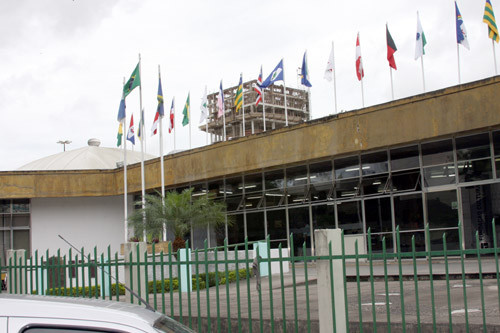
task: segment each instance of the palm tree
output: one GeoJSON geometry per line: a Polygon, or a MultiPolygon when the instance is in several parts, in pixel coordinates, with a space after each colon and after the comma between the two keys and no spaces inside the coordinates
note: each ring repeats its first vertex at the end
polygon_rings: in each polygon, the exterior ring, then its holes
{"type": "MultiPolygon", "coordinates": [[[[172,230],[174,234],[173,251],[176,252],[180,248],[185,248],[185,242],[184,238],[191,228],[204,227],[211,226],[215,228],[222,226],[226,223],[226,207],[224,203],[214,201],[205,195],[192,200],[192,196],[193,188],[186,189],[180,193],[173,191],[167,192],[163,201],[160,194],[145,196],[145,207],[136,210],[128,219],[129,226],[133,227],[135,235],[141,238],[145,230],[147,239],[152,242],[155,238],[160,239],[162,234],[164,225],[172,230]]],[[[142,205],[142,201],[138,201],[135,205],[142,205]]],[[[229,219],[228,223],[232,225],[232,220],[229,219]]]]}

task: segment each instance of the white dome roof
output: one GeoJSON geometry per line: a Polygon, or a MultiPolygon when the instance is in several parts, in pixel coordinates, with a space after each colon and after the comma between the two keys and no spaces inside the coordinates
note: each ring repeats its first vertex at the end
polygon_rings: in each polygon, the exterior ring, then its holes
{"type": "MultiPolygon", "coordinates": [[[[88,142],[89,146],[83,148],[67,151],[42,158],[29,163],[16,170],[30,170],[34,171],[55,170],[75,170],[92,169],[96,170],[109,169],[113,169],[123,165],[123,149],[115,148],[109,148],[99,147],[100,141],[96,139],[90,139],[88,142]]],[[[141,152],[127,150],[127,165],[137,163],[141,161],[141,152]]],[[[144,154],[144,160],[155,158],[155,156],[148,154],[144,154]]]]}

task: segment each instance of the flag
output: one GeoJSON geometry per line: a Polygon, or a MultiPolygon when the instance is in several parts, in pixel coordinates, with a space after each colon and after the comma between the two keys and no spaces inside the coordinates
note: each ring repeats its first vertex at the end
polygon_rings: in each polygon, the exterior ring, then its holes
{"type": "Polygon", "coordinates": [[[127,140],[131,142],[134,146],[135,144],[134,127],[133,114],[131,117],[129,128],[127,134],[127,140]]]}
{"type": "Polygon", "coordinates": [[[324,78],[328,81],[331,82],[333,79],[334,61],[334,50],[333,45],[332,43],[332,47],[327,64],[324,74],[324,78]]]}
{"type": "Polygon", "coordinates": [[[301,76],[300,74],[301,80],[301,84],[307,87],[312,87],[312,85],[309,80],[309,75],[307,63],[307,51],[305,51],[303,58],[303,60],[301,70],[301,76]]]}
{"type": "Polygon", "coordinates": [[[119,126],[117,137],[117,147],[121,146],[123,133],[123,129],[122,122],[121,123],[120,121],[119,126]]]}
{"type": "Polygon", "coordinates": [[[457,43],[462,45],[469,50],[470,50],[469,44],[468,42],[466,29],[461,15],[456,2],[455,0],[456,20],[456,31],[457,43]]]}
{"type": "Polygon", "coordinates": [[[208,108],[207,91],[205,86],[205,91],[203,96],[202,98],[202,102],[200,108],[201,112],[200,119],[200,123],[201,123],[206,119],[208,118],[208,108]]]}
{"type": "Polygon", "coordinates": [[[123,88],[123,90],[124,98],[128,96],[134,88],[141,85],[139,63],[138,63],[136,67],[132,73],[129,79],[125,84],[123,88]]]}
{"type": "Polygon", "coordinates": [[[243,89],[242,78],[242,74],[240,74],[240,79],[237,90],[234,103],[235,108],[235,112],[238,113],[238,111],[242,108],[243,102],[243,89]]]}
{"type": "Polygon", "coordinates": [[[262,80],[262,65],[260,71],[257,81],[257,83],[253,85],[254,90],[257,94],[255,102],[255,104],[257,107],[262,100],[263,100],[262,95],[262,90],[261,86],[263,81],[262,80]]]}
{"type": "Polygon", "coordinates": [[[164,116],[164,103],[162,89],[160,73],[159,75],[159,81],[157,98],[158,104],[157,109],[157,113],[159,113],[159,116],[162,117],[164,116]]]}
{"type": "Polygon", "coordinates": [[[489,38],[490,38],[498,43],[499,41],[499,35],[498,28],[497,28],[494,14],[492,6],[490,0],[486,0],[484,14],[483,18],[483,22],[487,24],[488,26],[488,34],[489,38]]]}
{"type": "Polygon", "coordinates": [[[397,70],[397,68],[394,57],[394,54],[397,50],[397,48],[388,29],[387,23],[386,25],[386,30],[387,50],[387,59],[389,63],[389,66],[394,69],[397,70]]]}
{"type": "Polygon", "coordinates": [[[183,116],[182,125],[184,126],[188,124],[189,124],[190,119],[190,93],[188,93],[188,95],[182,114],[183,112],[183,116]]]}
{"type": "Polygon", "coordinates": [[[283,81],[284,79],[283,66],[283,59],[282,59],[271,73],[261,85],[261,88],[266,88],[273,84],[274,82],[279,81],[283,81]]]}
{"type": "Polygon", "coordinates": [[[155,136],[153,135],[157,134],[158,125],[160,120],[160,113],[157,111],[155,115],[154,121],[151,130],[151,136],[155,136]]]}
{"type": "Polygon", "coordinates": [[[122,98],[120,102],[118,115],[117,119],[120,123],[126,116],[126,108],[125,99],[123,95],[122,94],[122,98]]]}
{"type": "Polygon", "coordinates": [[[361,81],[364,76],[364,72],[363,67],[361,56],[361,52],[359,40],[359,34],[358,32],[356,43],[356,74],[358,78],[359,81],[361,81]]]}
{"type": "Polygon", "coordinates": [[[417,13],[417,28],[416,39],[415,60],[416,60],[420,57],[424,55],[425,55],[425,50],[424,48],[426,44],[426,38],[421,25],[418,12],[417,13]]]}
{"type": "Polygon", "coordinates": [[[224,114],[224,95],[222,87],[222,79],[220,82],[220,89],[219,94],[217,98],[218,116],[219,117],[223,116],[224,114]]]}
{"type": "Polygon", "coordinates": [[[174,124],[175,106],[175,99],[173,96],[172,100],[170,112],[169,119],[169,133],[171,133],[174,128],[174,124]]]}

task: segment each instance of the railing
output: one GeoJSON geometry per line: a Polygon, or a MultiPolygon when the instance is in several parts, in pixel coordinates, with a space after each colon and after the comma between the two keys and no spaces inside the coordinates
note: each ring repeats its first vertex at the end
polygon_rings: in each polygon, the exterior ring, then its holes
{"type": "Polygon", "coordinates": [[[99,298],[125,302],[142,303],[139,299],[125,290],[125,284],[155,309],[172,317],[200,332],[243,332],[323,332],[326,323],[327,331],[434,331],[491,331],[500,329],[500,283],[496,229],[492,221],[493,248],[482,249],[476,232],[476,249],[463,249],[463,235],[459,224],[459,249],[447,250],[446,233],[442,238],[442,250],[432,252],[428,225],[426,229],[426,251],[416,251],[414,236],[411,243],[412,252],[401,252],[399,229],[396,233],[397,251],[388,254],[384,237],[380,253],[373,253],[370,230],[368,234],[366,250],[353,240],[353,252],[349,251],[349,237],[339,232],[340,239],[326,243],[326,247],[316,244],[316,256],[306,256],[306,244],[302,244],[304,256],[295,256],[293,235],[290,236],[290,250],[281,248],[272,249],[270,240],[217,247],[179,251],[149,255],[138,245],[123,257],[108,250],[99,255],[96,248],[89,254],[84,250],[51,256],[48,251],[41,257],[36,251],[33,257],[27,258],[15,251],[1,270],[6,276],[7,293],[55,295],[99,298]]]}

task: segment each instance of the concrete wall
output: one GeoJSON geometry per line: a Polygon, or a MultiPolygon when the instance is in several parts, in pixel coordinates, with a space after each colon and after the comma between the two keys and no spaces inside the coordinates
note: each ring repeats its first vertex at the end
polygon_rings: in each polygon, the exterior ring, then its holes
{"type": "MultiPolygon", "coordinates": [[[[500,115],[498,103],[498,92],[500,88],[500,76],[487,79],[345,113],[286,128],[194,149],[165,157],[165,185],[172,186],[234,174],[293,164],[311,160],[410,143],[463,132],[500,127],[500,115]]],[[[110,170],[62,171],[22,171],[0,172],[0,198],[72,197],[118,195],[123,193],[123,169],[110,170]]],[[[157,158],[145,162],[146,189],[157,188],[161,185],[160,162],[157,158]]],[[[140,164],[128,167],[128,188],[130,193],[139,193],[141,189],[140,164]]]]}
{"type": "MultiPolygon", "coordinates": [[[[58,233],[79,249],[84,246],[87,253],[94,250],[90,246],[97,246],[98,254],[107,251],[107,246],[111,245],[112,255],[120,249],[120,244],[124,242],[124,223],[123,196],[109,196],[105,197],[51,198],[36,198],[31,201],[32,251],[39,250],[39,255],[45,255],[47,248],[53,255],[57,249],[61,249],[61,255],[68,255],[69,246],[58,237],[58,233]]],[[[128,203],[132,202],[131,195],[128,203]]],[[[131,211],[131,203],[128,210],[131,211]]],[[[73,249],[73,254],[77,253],[73,249]]]]}

